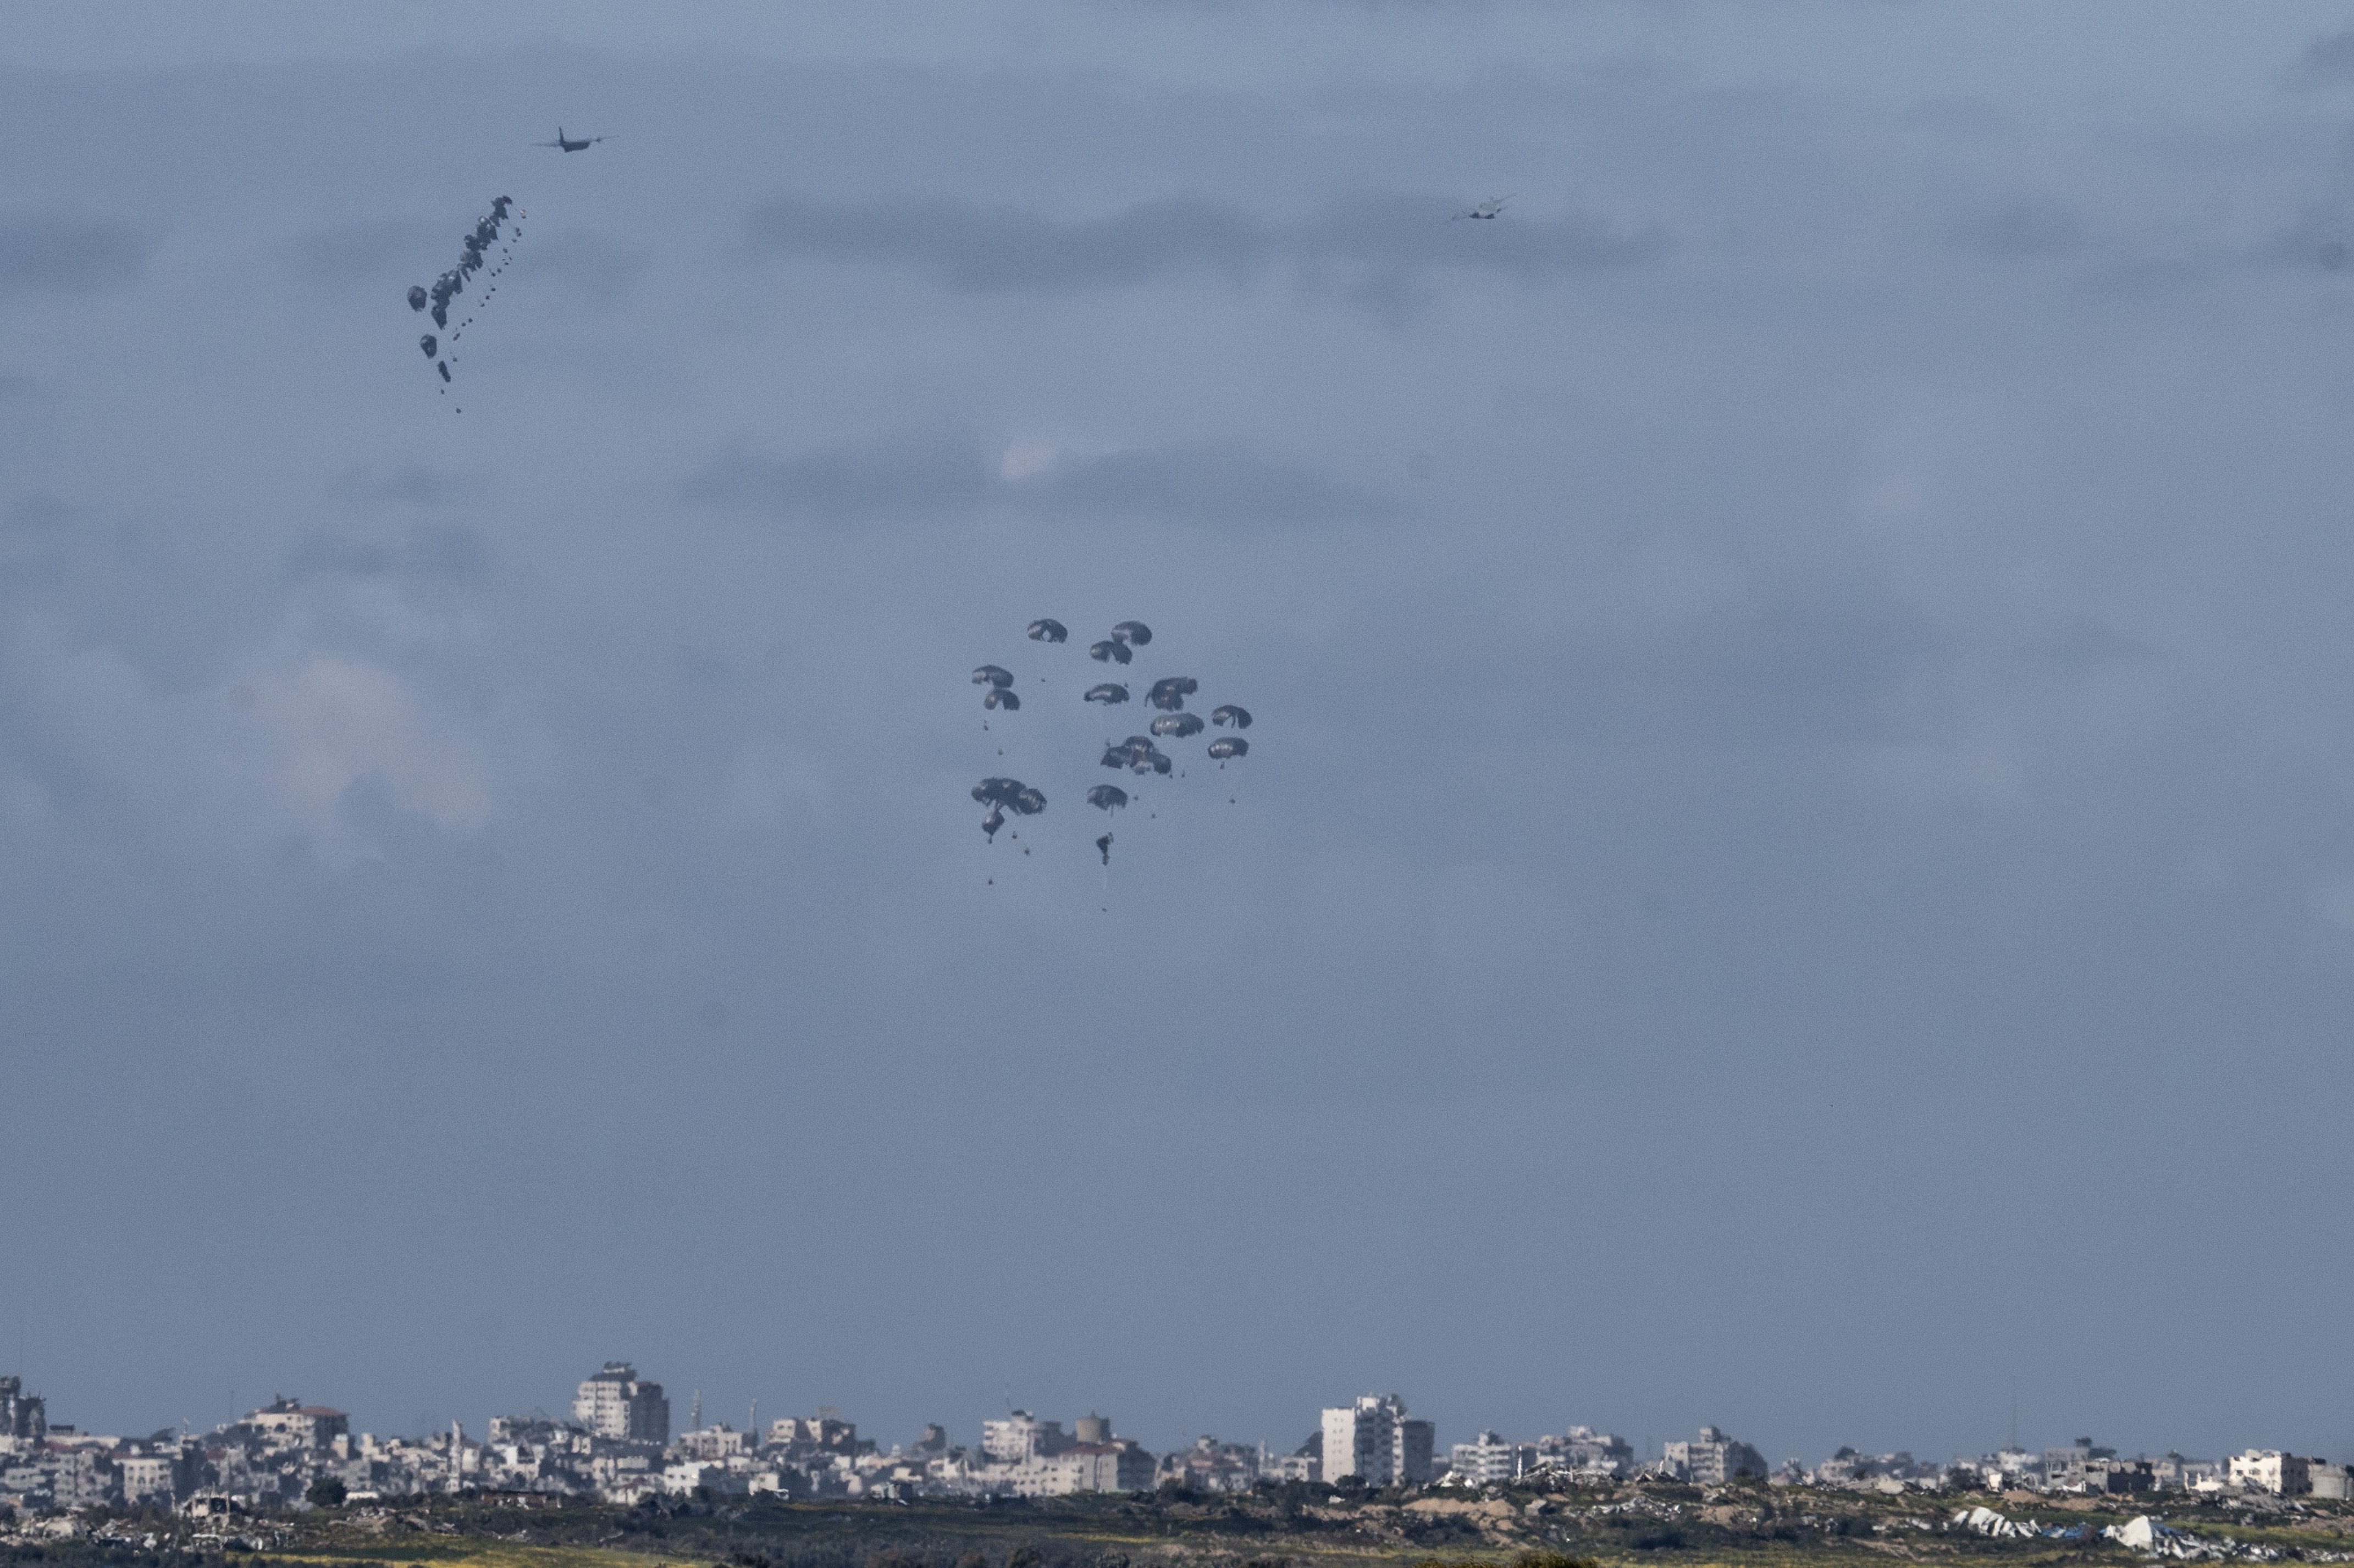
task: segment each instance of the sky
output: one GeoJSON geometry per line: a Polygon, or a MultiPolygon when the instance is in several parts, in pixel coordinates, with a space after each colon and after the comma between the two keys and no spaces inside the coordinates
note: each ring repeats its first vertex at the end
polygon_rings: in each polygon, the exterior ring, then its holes
{"type": "Polygon", "coordinates": [[[733,1423],[833,1405],[885,1445],[1019,1406],[1170,1446],[1203,1434],[1296,1446],[1327,1404],[1395,1391],[1448,1442],[1596,1425],[1648,1446],[1712,1423],[1780,1457],[2095,1439],[2126,1451],[2353,1453],[2353,760],[2354,5],[2126,4],[1008,4],[677,7],[18,5],[0,49],[0,1276],[7,1355],[61,1422],[134,1435],[298,1395],[381,1434],[546,1409],[610,1357],[733,1423]],[[1156,632],[1136,676],[1185,673],[1257,715],[1247,758],[1151,784],[1108,822],[1083,805],[1099,744],[1141,724],[1080,705],[1087,642],[1130,617],[1156,632]],[[503,193],[526,216],[442,389],[404,300],[503,193]],[[1005,771],[1051,802],[991,843],[970,789],[1005,771]],[[985,716],[969,671],[1014,670],[1023,712],[985,716]]]}

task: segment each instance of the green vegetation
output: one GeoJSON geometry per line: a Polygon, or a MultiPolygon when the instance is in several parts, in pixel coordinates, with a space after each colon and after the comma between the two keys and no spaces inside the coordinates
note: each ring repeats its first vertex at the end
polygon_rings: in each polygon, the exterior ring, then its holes
{"type": "Polygon", "coordinates": [[[2100,1538],[2101,1528],[2151,1510],[2199,1536],[2266,1547],[2288,1560],[2354,1562],[2354,1506],[2201,1502],[2178,1494],[2133,1498],[1999,1498],[1737,1486],[1709,1489],[1649,1482],[1476,1493],[1345,1492],[1300,1484],[1215,1497],[1178,1491],[987,1503],[948,1500],[793,1502],[774,1499],[708,1498],[633,1507],[472,1497],[342,1506],[210,1523],[154,1510],[91,1514],[74,1531],[20,1529],[0,1539],[0,1568],[1845,1568],[1896,1559],[1962,1568],[2060,1568],[2101,1560],[2119,1566],[2147,1560],[2100,1538]],[[1949,1527],[1954,1512],[1976,1503],[2070,1535],[1992,1538],[1949,1527]]]}

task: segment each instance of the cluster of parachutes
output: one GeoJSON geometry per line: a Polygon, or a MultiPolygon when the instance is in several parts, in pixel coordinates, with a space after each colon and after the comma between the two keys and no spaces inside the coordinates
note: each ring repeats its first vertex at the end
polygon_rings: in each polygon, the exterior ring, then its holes
{"type": "MultiPolygon", "coordinates": [[[[1177,759],[1161,748],[1161,742],[1190,739],[1212,726],[1229,732],[1211,739],[1205,755],[1221,764],[1247,756],[1250,743],[1238,733],[1253,724],[1249,711],[1236,705],[1222,705],[1210,710],[1206,726],[1202,715],[1187,710],[1186,699],[1198,694],[1201,683],[1190,675],[1172,675],[1152,681],[1143,701],[1157,712],[1143,733],[1104,747],[1099,765],[1142,778],[1168,778],[1177,769],[1177,759]]],[[[1047,802],[1042,792],[1016,779],[991,777],[973,789],[972,798],[988,808],[981,826],[992,843],[1008,813],[1031,816],[1043,811],[1047,802]]],[[[1097,662],[1128,665],[1152,639],[1151,630],[1141,621],[1127,620],[1113,626],[1108,638],[1088,645],[1087,653],[1097,662]]],[[[1018,713],[1022,705],[1013,673],[992,662],[974,669],[971,682],[981,689],[984,710],[1018,713]]],[[[1129,793],[1117,784],[1102,783],[1087,789],[1086,803],[1109,813],[1130,804],[1129,793]]],[[[1102,682],[1086,689],[1081,701],[1108,708],[1129,702],[1130,689],[1119,682],[1102,682]]],[[[1034,641],[1058,645],[1070,640],[1068,629],[1059,620],[1043,618],[1029,624],[1026,635],[1034,641]]],[[[1112,835],[1107,832],[1094,842],[1108,867],[1112,835]]]]}
{"type": "MultiPolygon", "coordinates": [[[[449,333],[452,344],[473,318],[463,318],[455,331],[450,331],[450,302],[464,291],[468,277],[485,269],[493,280],[506,266],[513,240],[522,237],[519,221],[513,226],[513,234],[504,238],[514,201],[502,195],[494,199],[491,211],[463,238],[461,257],[456,266],[441,274],[429,288],[415,284],[408,290],[407,300],[413,312],[429,311],[436,328],[449,333]],[[500,247],[495,261],[489,255],[493,245],[500,247]]],[[[434,333],[422,334],[418,344],[427,358],[432,361],[445,387],[452,380],[448,359],[442,356],[441,344],[434,333]]],[[[494,282],[485,287],[484,301],[497,290],[494,282]]],[[[515,217],[525,216],[516,208],[515,217]]]]}
{"type": "Polygon", "coordinates": [[[985,832],[992,842],[996,832],[1004,825],[1006,811],[1024,816],[1039,814],[1045,810],[1046,800],[1043,793],[1017,779],[1001,777],[986,778],[971,790],[972,798],[989,807],[983,824],[985,832]]]}

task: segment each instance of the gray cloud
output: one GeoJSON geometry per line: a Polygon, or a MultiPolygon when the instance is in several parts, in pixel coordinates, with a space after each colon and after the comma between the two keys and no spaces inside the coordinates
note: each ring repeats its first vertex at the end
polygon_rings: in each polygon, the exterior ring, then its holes
{"type": "Polygon", "coordinates": [[[290,567],[298,575],[340,575],[367,577],[461,578],[478,576],[489,566],[488,547],[477,530],[455,524],[418,524],[386,537],[316,533],[301,541],[290,556],[290,567]]]}
{"type": "Polygon", "coordinates": [[[1278,524],[1384,518],[1399,510],[1391,500],[1302,466],[1274,460],[1233,443],[1213,442],[1134,450],[1066,460],[1036,472],[1006,478],[978,440],[960,431],[916,431],[783,460],[736,449],[719,453],[685,482],[687,499],[707,505],[840,522],[890,520],[995,508],[1040,516],[1099,516],[1190,523],[1278,524]]]}
{"type": "Polygon", "coordinates": [[[2354,80],[2354,29],[2315,39],[2287,70],[2285,79],[2290,87],[2310,90],[2354,80]]]}
{"type": "Polygon", "coordinates": [[[478,478],[411,460],[387,466],[358,465],[338,473],[325,488],[332,498],[356,510],[372,511],[389,506],[438,510],[479,496],[485,487],[478,478]]]}
{"type": "Polygon", "coordinates": [[[24,217],[0,223],[0,291],[14,290],[89,291],[118,286],[136,279],[153,248],[132,228],[120,223],[58,217],[24,217]]]}
{"type": "Polygon", "coordinates": [[[1064,221],[1020,208],[935,198],[857,204],[785,196],[757,210],[747,223],[750,248],[760,255],[907,265],[957,291],[1049,292],[1130,286],[1186,274],[1246,279],[1281,262],[1310,269],[1356,268],[1383,271],[1460,269],[1533,278],[1639,264],[1665,255],[1672,241],[1663,227],[1624,229],[1580,210],[1555,218],[1518,214],[1492,223],[1450,223],[1451,201],[1443,196],[1386,194],[1358,196],[1295,222],[1271,222],[1234,205],[1191,196],[1145,203],[1100,218],[1064,221]]]}
{"type": "Polygon", "coordinates": [[[2083,243],[2083,225],[2075,211],[2065,203],[2048,196],[2025,194],[1970,211],[1947,225],[1945,237],[1958,249],[1991,259],[2005,260],[2048,258],[2073,251],[2083,243]]]}
{"type": "Polygon", "coordinates": [[[299,237],[290,248],[296,272],[316,281],[353,281],[392,278],[422,264],[418,258],[437,256],[446,246],[448,225],[433,226],[416,219],[383,218],[319,228],[299,237]]]}
{"type": "Polygon", "coordinates": [[[69,527],[77,518],[76,509],[54,496],[44,493],[36,493],[10,505],[0,518],[0,526],[13,532],[52,533],[69,527]]]}

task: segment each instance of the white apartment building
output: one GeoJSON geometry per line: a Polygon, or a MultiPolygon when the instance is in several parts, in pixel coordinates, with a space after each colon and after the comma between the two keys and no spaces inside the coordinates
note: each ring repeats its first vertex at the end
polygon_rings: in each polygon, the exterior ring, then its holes
{"type": "Polygon", "coordinates": [[[1518,1478],[1525,1470],[1528,1454],[1522,1446],[1508,1442],[1496,1431],[1482,1431],[1474,1442],[1454,1445],[1450,1451],[1450,1474],[1474,1486],[1508,1482],[1518,1478]]]}
{"type": "Polygon", "coordinates": [[[171,1500],[174,1491],[174,1461],[168,1457],[142,1456],[118,1459],[117,1467],[124,1502],[134,1503],[154,1499],[171,1500]]]}
{"type": "Polygon", "coordinates": [[[610,1361],[599,1372],[579,1383],[572,1409],[575,1420],[599,1436],[618,1440],[667,1443],[670,1434],[669,1407],[661,1384],[639,1380],[631,1363],[610,1361]]]}
{"type": "Polygon", "coordinates": [[[1103,1442],[1072,1444],[1052,1455],[1034,1458],[1017,1467],[1010,1478],[1013,1496],[1030,1497],[1097,1492],[1150,1491],[1156,1483],[1156,1457],[1129,1439],[1112,1439],[1103,1442]]]}
{"type": "Polygon", "coordinates": [[[1072,1446],[1076,1439],[1064,1433],[1059,1421],[1042,1421],[1025,1411],[1015,1410],[1003,1419],[984,1420],[981,1449],[986,1457],[997,1463],[1020,1465],[1029,1460],[1055,1456],[1072,1446]]]}
{"type": "Polygon", "coordinates": [[[2229,1484],[2243,1489],[2264,1491],[2278,1495],[2301,1495],[2311,1489],[2308,1460],[2277,1450],[2251,1449],[2231,1457],[2228,1463],[2229,1484]]]}
{"type": "Polygon", "coordinates": [[[245,1417],[246,1425],[277,1441],[316,1450],[329,1449],[336,1437],[348,1436],[348,1418],[344,1412],[323,1406],[306,1406],[294,1400],[280,1399],[245,1417]]]}
{"type": "Polygon", "coordinates": [[[1407,1418],[1404,1403],[1396,1394],[1361,1396],[1350,1406],[1326,1408],[1322,1413],[1322,1479],[1330,1483],[1348,1475],[1356,1475],[1369,1487],[1426,1484],[1432,1478],[1434,1436],[1430,1422],[1407,1418]]]}
{"type": "Polygon", "coordinates": [[[1621,1437],[1584,1425],[1572,1425],[1565,1434],[1540,1436],[1535,1445],[1538,1463],[1578,1474],[1593,1476],[1624,1476],[1634,1467],[1633,1448],[1621,1437]]]}
{"type": "Polygon", "coordinates": [[[1702,1426],[1697,1441],[1671,1441],[1663,1445],[1662,1468],[1676,1478],[1699,1485],[1720,1485],[1738,1476],[1766,1477],[1769,1467],[1760,1453],[1748,1444],[1729,1438],[1714,1426],[1702,1426]]]}
{"type": "Polygon", "coordinates": [[[680,1435],[675,1446],[684,1457],[709,1462],[725,1462],[732,1457],[748,1455],[752,1451],[747,1434],[735,1431],[724,1423],[718,1423],[709,1427],[680,1435]]]}

